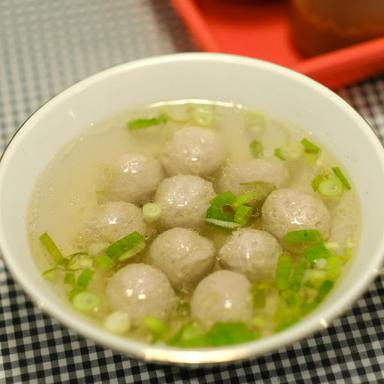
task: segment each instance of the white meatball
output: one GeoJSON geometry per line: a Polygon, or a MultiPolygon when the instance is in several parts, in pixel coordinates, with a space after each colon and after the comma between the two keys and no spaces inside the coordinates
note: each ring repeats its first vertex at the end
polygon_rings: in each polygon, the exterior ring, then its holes
{"type": "Polygon", "coordinates": [[[163,166],[169,175],[184,174],[205,175],[209,175],[219,168],[224,161],[225,157],[225,153],[224,146],[217,133],[210,129],[195,127],[187,127],[176,132],[171,140],[167,143],[162,152],[161,159],[163,166]]]}
{"type": "Polygon", "coordinates": [[[85,242],[107,242],[112,243],[129,234],[136,231],[144,235],[147,233],[147,227],[142,216],[142,211],[133,204],[124,202],[107,202],[97,206],[85,226],[82,237],[85,242]]]}
{"type": "Polygon", "coordinates": [[[173,228],[161,234],[155,239],[150,248],[150,262],[165,273],[175,289],[182,291],[187,292],[192,288],[206,275],[210,272],[213,267],[215,259],[214,256],[215,249],[211,241],[201,236],[193,230],[181,228],[173,228]]]}
{"type": "Polygon", "coordinates": [[[274,277],[278,259],[282,251],[280,246],[275,238],[267,232],[254,229],[240,229],[233,233],[226,241],[219,252],[220,265],[224,268],[232,270],[243,274],[248,277],[251,281],[260,280],[269,280],[274,277]]]}
{"type": "Polygon", "coordinates": [[[194,292],[191,301],[191,314],[193,318],[201,324],[204,328],[209,329],[215,322],[232,322],[236,321],[245,322],[249,322],[252,317],[253,305],[251,291],[251,286],[247,278],[240,274],[235,272],[224,270],[220,270],[211,274],[201,281],[194,292]]]}
{"type": "Polygon", "coordinates": [[[142,203],[149,199],[155,191],[158,185],[164,176],[162,168],[159,161],[146,155],[134,153],[122,155],[113,166],[111,170],[111,178],[105,190],[105,194],[109,200],[118,201],[124,201],[134,203],[142,203]]]}
{"type": "Polygon", "coordinates": [[[297,230],[312,229],[318,230],[325,240],[329,237],[331,219],[329,211],[323,202],[315,196],[298,190],[290,189],[281,189],[273,192],[268,196],[262,208],[262,221],[265,229],[280,239],[288,232],[297,230]]]}
{"type": "Polygon", "coordinates": [[[109,280],[106,287],[106,297],[111,308],[115,311],[124,312],[128,313],[132,324],[135,326],[139,325],[145,317],[152,316],[164,321],[174,308],[176,303],[176,296],[166,276],[158,269],[148,265],[139,263],[137,264],[128,264],[113,275],[109,280]]]}
{"type": "Polygon", "coordinates": [[[220,192],[230,191],[236,195],[241,194],[249,190],[250,186],[242,185],[243,183],[258,182],[265,182],[273,184],[276,188],[280,188],[286,185],[289,180],[289,172],[283,163],[276,159],[250,159],[252,160],[247,160],[230,163],[225,167],[219,180],[218,185],[220,192]]]}
{"type": "Polygon", "coordinates": [[[187,175],[177,175],[162,181],[157,190],[155,197],[155,201],[161,208],[160,224],[164,227],[168,228],[175,227],[180,227],[195,228],[203,224],[207,209],[208,209],[210,200],[215,196],[214,191],[211,183],[197,176],[187,175]]]}

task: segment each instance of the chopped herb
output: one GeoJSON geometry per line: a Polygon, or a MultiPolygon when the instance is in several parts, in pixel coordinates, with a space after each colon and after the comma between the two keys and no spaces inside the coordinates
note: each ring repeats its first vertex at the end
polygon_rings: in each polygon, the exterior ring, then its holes
{"type": "Polygon", "coordinates": [[[260,141],[256,140],[252,140],[250,143],[249,148],[250,146],[250,150],[253,156],[257,158],[258,157],[262,156],[263,152],[263,145],[260,141]]]}
{"type": "Polygon", "coordinates": [[[207,211],[206,216],[206,218],[211,219],[226,221],[234,221],[233,212],[227,212],[222,209],[222,208],[215,206],[210,206],[207,211]]]}
{"type": "Polygon", "coordinates": [[[250,192],[254,193],[254,200],[261,201],[265,199],[274,189],[276,189],[275,185],[271,183],[259,181],[255,181],[251,182],[244,182],[240,183],[240,185],[248,187],[248,192],[250,192]]]}
{"type": "Polygon", "coordinates": [[[330,254],[329,250],[323,245],[325,244],[319,244],[305,249],[304,251],[304,255],[309,262],[313,264],[314,263],[318,260],[324,258],[328,258],[330,254]]]}
{"type": "Polygon", "coordinates": [[[234,229],[240,227],[240,224],[234,222],[219,220],[207,218],[206,217],[205,221],[210,224],[212,224],[223,228],[230,229],[234,229]]]}
{"type": "Polygon", "coordinates": [[[140,118],[133,120],[129,121],[127,124],[128,129],[131,131],[135,131],[143,129],[154,126],[160,125],[166,122],[166,120],[165,116],[159,116],[161,117],[149,118],[140,118]]]}
{"type": "Polygon", "coordinates": [[[251,216],[252,212],[252,208],[248,206],[244,205],[243,205],[236,209],[234,216],[234,222],[239,224],[242,225],[246,225],[248,222],[251,216]]]}
{"type": "Polygon", "coordinates": [[[318,146],[312,142],[305,138],[301,140],[301,142],[304,148],[305,153],[314,154],[319,154],[321,150],[319,146],[318,146]]]}
{"type": "Polygon", "coordinates": [[[56,264],[60,264],[64,259],[64,257],[61,252],[58,248],[53,240],[49,235],[49,234],[45,232],[39,238],[41,243],[48,253],[49,253],[53,260],[56,264]]]}
{"type": "Polygon", "coordinates": [[[86,288],[89,284],[92,279],[93,275],[94,275],[94,271],[88,268],[82,271],[78,277],[76,282],[77,286],[84,288],[86,288]]]}
{"type": "Polygon", "coordinates": [[[130,319],[128,314],[124,312],[113,312],[107,316],[104,320],[103,324],[106,329],[116,334],[124,334],[129,331],[130,327],[131,329],[131,324],[130,319]]]}
{"type": "Polygon", "coordinates": [[[259,201],[264,199],[263,195],[260,192],[256,191],[252,191],[238,196],[232,205],[232,206],[235,210],[241,206],[244,205],[252,203],[256,201],[259,201]]]}
{"type": "Polygon", "coordinates": [[[119,258],[120,261],[123,261],[132,257],[136,255],[142,251],[145,247],[146,245],[144,241],[143,242],[128,250],[122,255],[119,258]]]}
{"type": "Polygon", "coordinates": [[[333,167],[332,170],[335,175],[348,190],[352,189],[351,188],[351,186],[347,178],[344,174],[339,167],[333,167]]]}
{"type": "Polygon", "coordinates": [[[46,280],[53,281],[55,279],[58,268],[55,266],[43,272],[42,275],[46,280]]]}
{"type": "Polygon", "coordinates": [[[213,346],[218,346],[229,345],[247,342],[256,339],[259,335],[254,331],[249,330],[246,324],[241,322],[218,322],[213,325],[207,334],[207,341],[208,345],[213,346]]]}
{"type": "Polygon", "coordinates": [[[224,192],[220,194],[213,198],[210,202],[211,206],[221,208],[225,206],[230,206],[236,201],[236,197],[233,193],[228,191],[229,192],[224,192]]]}
{"type": "Polygon", "coordinates": [[[100,301],[99,297],[95,294],[91,292],[85,291],[83,291],[78,293],[73,297],[72,302],[75,308],[82,312],[89,313],[93,312],[98,306],[100,302],[100,301]]]}
{"type": "Polygon", "coordinates": [[[282,160],[295,160],[301,157],[303,153],[303,147],[300,143],[293,141],[289,141],[291,142],[287,142],[280,147],[275,149],[274,155],[279,158],[282,160]]]}
{"type": "Polygon", "coordinates": [[[139,245],[145,243],[144,236],[137,232],[132,232],[132,233],[120,239],[108,247],[105,251],[106,255],[112,259],[116,259],[123,255],[131,249],[135,248],[139,245]]]}
{"type": "Polygon", "coordinates": [[[279,258],[276,271],[276,282],[277,288],[283,290],[283,289],[287,289],[289,284],[289,278],[291,273],[292,265],[292,261],[290,255],[286,255],[282,254],[279,258]]]}
{"type": "Polygon", "coordinates": [[[75,274],[74,272],[67,272],[64,277],[64,283],[67,284],[71,285],[75,285],[76,281],[75,274]]]}
{"type": "Polygon", "coordinates": [[[113,265],[114,261],[108,256],[104,254],[102,254],[95,257],[95,262],[98,267],[104,270],[106,270],[110,268],[113,265]]]}
{"type": "Polygon", "coordinates": [[[246,110],[244,114],[245,124],[249,126],[254,126],[265,127],[267,124],[267,118],[264,112],[258,111],[246,110]]]}
{"type": "Polygon", "coordinates": [[[264,308],[266,304],[266,298],[267,292],[269,289],[271,287],[269,283],[265,282],[258,282],[253,284],[251,288],[251,292],[253,297],[253,300],[254,308],[264,308]]]}
{"type": "Polygon", "coordinates": [[[332,198],[336,198],[340,197],[343,193],[343,184],[338,178],[330,176],[323,179],[318,186],[318,191],[323,197],[332,198]]]}
{"type": "Polygon", "coordinates": [[[146,328],[152,333],[152,343],[156,343],[157,341],[161,339],[168,329],[167,325],[161,320],[152,316],[148,316],[144,318],[143,323],[146,328]]]}
{"type": "Polygon", "coordinates": [[[282,238],[283,242],[287,245],[304,245],[311,244],[315,245],[316,244],[323,243],[323,240],[321,235],[319,231],[317,230],[313,230],[307,229],[309,230],[298,230],[289,232],[282,238]]]}
{"type": "Polygon", "coordinates": [[[329,280],[325,280],[321,285],[319,289],[318,300],[319,302],[323,300],[328,294],[330,292],[334,285],[334,282],[329,280]]]}
{"type": "Polygon", "coordinates": [[[206,338],[204,330],[196,323],[190,323],[183,326],[173,337],[170,342],[170,344],[175,346],[187,348],[206,346],[206,338]]]}
{"type": "Polygon", "coordinates": [[[161,209],[160,205],[153,203],[146,203],[142,208],[143,217],[146,222],[151,223],[156,221],[160,218],[161,214],[161,209]]]}
{"type": "Polygon", "coordinates": [[[304,278],[305,272],[308,268],[308,264],[305,260],[301,260],[297,262],[295,266],[291,277],[289,283],[290,288],[294,291],[298,291],[299,290],[301,285],[304,278]]]}
{"type": "Polygon", "coordinates": [[[282,160],[286,160],[282,152],[281,148],[275,148],[274,153],[275,156],[282,160]]]}
{"type": "Polygon", "coordinates": [[[315,192],[318,191],[319,186],[322,181],[324,180],[326,176],[321,174],[319,175],[318,175],[313,179],[311,183],[312,187],[315,192]]]}

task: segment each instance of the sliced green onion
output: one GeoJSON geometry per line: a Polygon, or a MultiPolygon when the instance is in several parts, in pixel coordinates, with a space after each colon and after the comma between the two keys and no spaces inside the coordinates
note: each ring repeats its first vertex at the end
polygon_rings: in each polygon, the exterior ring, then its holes
{"type": "Polygon", "coordinates": [[[242,225],[246,225],[250,218],[252,213],[252,208],[248,206],[244,205],[243,205],[236,209],[234,216],[234,222],[239,224],[242,225]]]}
{"type": "Polygon", "coordinates": [[[88,254],[91,256],[96,256],[102,253],[109,245],[109,243],[102,242],[98,242],[96,243],[92,243],[88,248],[88,254]]]}
{"type": "Polygon", "coordinates": [[[161,339],[168,329],[167,325],[162,321],[159,319],[152,316],[148,316],[144,318],[143,323],[146,328],[152,333],[153,339],[152,337],[152,342],[154,343],[161,339]]]}
{"type": "Polygon", "coordinates": [[[238,196],[235,201],[232,205],[232,206],[235,210],[241,206],[244,205],[251,203],[255,201],[258,201],[264,199],[259,197],[263,196],[258,192],[257,191],[253,192],[252,191],[238,196]]]}
{"type": "Polygon", "coordinates": [[[240,224],[233,222],[220,220],[208,218],[204,219],[207,223],[215,225],[223,228],[230,229],[234,229],[240,227],[240,224]]]}
{"type": "Polygon", "coordinates": [[[160,205],[153,203],[146,203],[142,208],[143,217],[146,222],[151,223],[155,222],[156,221],[160,218],[161,213],[161,209],[160,205]]]}
{"type": "Polygon", "coordinates": [[[54,267],[49,269],[43,272],[42,275],[45,279],[51,281],[55,280],[56,276],[56,273],[58,268],[56,266],[54,267]]]}
{"type": "Polygon", "coordinates": [[[342,264],[342,259],[338,256],[332,256],[327,259],[326,269],[327,271],[327,276],[332,280],[336,280],[339,276],[341,272],[342,264]]]}
{"type": "Polygon", "coordinates": [[[267,119],[266,114],[260,111],[258,111],[246,110],[244,114],[245,124],[249,126],[254,126],[265,127],[267,124],[267,119]]]}
{"type": "Polygon", "coordinates": [[[282,160],[295,160],[301,157],[303,153],[303,146],[298,142],[291,141],[285,143],[280,147],[275,149],[275,156],[281,159],[282,160]]]}
{"type": "Polygon", "coordinates": [[[68,294],[69,299],[72,301],[75,296],[80,293],[84,291],[84,288],[76,285],[77,284],[75,284],[71,291],[68,294]]]}
{"type": "Polygon", "coordinates": [[[89,268],[93,266],[93,258],[82,252],[78,252],[71,255],[70,255],[68,260],[67,267],[70,269],[74,269],[89,268]]]}
{"type": "Polygon", "coordinates": [[[250,143],[249,147],[252,154],[255,158],[262,156],[263,152],[263,145],[260,141],[256,140],[252,140],[250,143]]]}
{"type": "Polygon", "coordinates": [[[305,273],[308,268],[308,265],[306,261],[302,260],[301,260],[297,262],[295,266],[291,277],[289,283],[290,288],[294,291],[298,291],[303,281],[305,273]]]}
{"type": "Polygon", "coordinates": [[[132,249],[140,244],[145,243],[144,236],[137,232],[132,232],[132,233],[120,239],[108,247],[105,251],[106,255],[112,259],[116,259],[125,254],[128,250],[132,249]]]}
{"type": "Polygon", "coordinates": [[[80,311],[82,312],[89,313],[93,312],[98,306],[100,302],[100,301],[99,297],[95,294],[87,291],[83,291],[79,293],[78,293],[73,297],[72,302],[75,308],[80,311]]]}
{"type": "Polygon", "coordinates": [[[328,294],[330,292],[334,285],[334,282],[329,280],[325,280],[321,285],[319,289],[318,300],[319,302],[323,300],[328,294]]]}
{"type": "Polygon", "coordinates": [[[326,272],[323,270],[318,270],[310,269],[312,270],[308,270],[305,277],[306,282],[313,286],[314,287],[319,287],[325,279],[326,277],[326,272]]]}
{"type": "Polygon", "coordinates": [[[110,314],[104,319],[104,320],[103,324],[106,329],[111,332],[116,334],[120,334],[121,335],[126,333],[130,330],[131,326],[130,318],[128,314],[124,312],[114,312],[110,314]]]}
{"type": "Polygon", "coordinates": [[[39,238],[41,243],[46,250],[50,255],[51,256],[55,263],[60,264],[64,259],[64,257],[61,252],[58,248],[53,240],[49,235],[49,234],[45,232],[39,238]]]}
{"type": "Polygon", "coordinates": [[[343,193],[343,185],[341,181],[337,178],[332,176],[324,178],[319,184],[318,187],[318,192],[323,196],[329,198],[335,198],[340,197],[343,193]]]}
{"type": "Polygon", "coordinates": [[[236,196],[231,192],[227,191],[220,194],[213,198],[210,202],[211,206],[221,208],[224,206],[230,206],[235,202],[236,198],[236,196]]]}
{"type": "Polygon", "coordinates": [[[87,268],[82,271],[78,277],[76,282],[77,286],[84,288],[86,288],[89,284],[92,279],[94,272],[93,270],[87,268]]]}
{"type": "Polygon", "coordinates": [[[264,317],[260,316],[257,316],[252,319],[252,325],[256,326],[254,327],[262,328],[266,323],[266,319],[264,317]]]}
{"type": "Polygon", "coordinates": [[[233,212],[227,212],[223,211],[223,209],[216,206],[210,206],[207,211],[206,216],[207,219],[212,219],[226,221],[233,221],[233,212]]]}
{"type": "Polygon", "coordinates": [[[344,174],[339,167],[333,167],[332,170],[335,175],[348,190],[352,189],[351,188],[351,186],[347,178],[344,174]]]}
{"type": "Polygon", "coordinates": [[[266,304],[266,296],[267,292],[270,288],[270,284],[265,282],[258,282],[251,285],[251,291],[253,298],[253,302],[254,308],[264,308],[266,304]]]}
{"type": "Polygon", "coordinates": [[[307,259],[307,260],[313,264],[314,263],[318,260],[320,259],[327,258],[331,255],[330,254],[329,250],[323,245],[325,244],[319,244],[305,249],[304,251],[304,255],[307,259]]]}
{"type": "Polygon", "coordinates": [[[282,254],[279,258],[276,270],[276,282],[277,288],[282,290],[288,288],[290,273],[291,275],[292,264],[292,260],[290,256],[282,254]]]}
{"type": "Polygon", "coordinates": [[[207,339],[208,345],[213,346],[219,346],[236,344],[245,342],[250,341],[255,339],[259,336],[255,331],[250,331],[245,323],[239,322],[218,322],[213,325],[207,334],[207,339]]]}
{"type": "Polygon", "coordinates": [[[325,175],[317,175],[312,181],[311,183],[312,187],[315,192],[317,191],[320,184],[326,177],[325,175]]]}
{"type": "Polygon", "coordinates": [[[282,160],[286,160],[284,156],[283,155],[281,148],[275,148],[274,153],[275,156],[282,160]]]}
{"type": "Polygon", "coordinates": [[[188,348],[206,346],[206,339],[204,330],[197,324],[193,323],[190,323],[183,326],[170,341],[170,344],[180,347],[188,348]]]}
{"type": "Polygon", "coordinates": [[[317,230],[313,230],[310,229],[306,230],[301,230],[291,231],[286,234],[282,239],[285,244],[290,245],[301,245],[310,243],[314,244],[323,243],[323,240],[321,235],[319,231],[317,230]]]}
{"type": "Polygon", "coordinates": [[[207,127],[212,125],[214,121],[214,112],[212,107],[199,107],[195,109],[194,109],[192,113],[192,118],[194,122],[198,125],[203,127],[207,127]]]}
{"type": "Polygon", "coordinates": [[[159,116],[161,117],[149,118],[141,118],[129,121],[127,124],[128,129],[131,131],[135,131],[162,124],[166,122],[166,120],[165,116],[159,116]]]}
{"type": "Polygon", "coordinates": [[[140,243],[134,247],[125,252],[125,253],[117,258],[121,261],[123,261],[132,257],[136,255],[142,251],[145,247],[146,246],[145,242],[141,242],[143,243],[140,243]]]}
{"type": "Polygon", "coordinates": [[[64,277],[64,283],[67,284],[71,285],[75,285],[76,281],[75,274],[74,272],[67,272],[64,277]]]}
{"type": "Polygon", "coordinates": [[[301,140],[302,146],[303,144],[304,150],[305,152],[311,154],[319,154],[321,150],[319,146],[318,146],[312,142],[305,138],[301,140]]]}
{"type": "Polygon", "coordinates": [[[95,262],[98,267],[103,270],[106,270],[110,268],[114,263],[114,261],[108,256],[104,254],[102,254],[100,255],[95,257],[95,262]]]}

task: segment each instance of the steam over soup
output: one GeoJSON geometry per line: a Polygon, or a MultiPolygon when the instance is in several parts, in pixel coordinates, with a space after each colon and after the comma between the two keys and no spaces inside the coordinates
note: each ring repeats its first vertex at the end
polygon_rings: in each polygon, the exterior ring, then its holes
{"type": "Polygon", "coordinates": [[[336,284],[355,248],[359,233],[359,208],[351,181],[333,155],[313,139],[309,131],[304,131],[259,112],[237,105],[200,101],[183,101],[159,103],[123,113],[88,129],[61,150],[50,163],[39,180],[31,200],[28,222],[30,247],[43,276],[74,309],[111,332],[143,341],[185,347],[217,346],[246,342],[278,332],[296,323],[320,304],[336,284]]]}

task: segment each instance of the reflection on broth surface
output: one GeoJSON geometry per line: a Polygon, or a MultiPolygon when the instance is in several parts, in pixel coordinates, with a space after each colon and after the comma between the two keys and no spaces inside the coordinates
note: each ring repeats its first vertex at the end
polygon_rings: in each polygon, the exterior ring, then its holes
{"type": "Polygon", "coordinates": [[[40,177],[31,200],[27,226],[31,250],[42,273],[61,297],[86,317],[113,333],[149,342],[186,347],[218,346],[245,342],[278,332],[294,324],[317,307],[335,285],[358,240],[360,220],[358,203],[352,185],[335,157],[311,138],[311,133],[277,120],[261,112],[238,105],[194,100],[158,103],[125,112],[87,129],[58,153],[40,177]]]}

